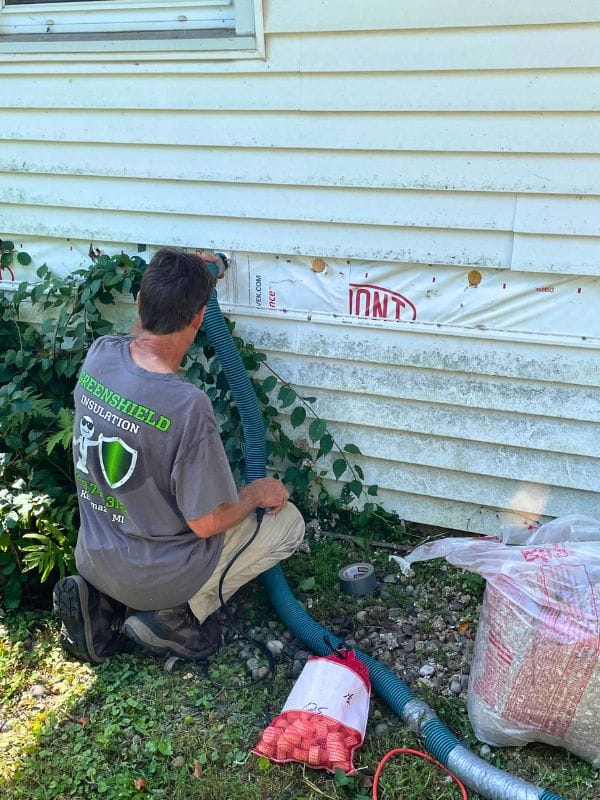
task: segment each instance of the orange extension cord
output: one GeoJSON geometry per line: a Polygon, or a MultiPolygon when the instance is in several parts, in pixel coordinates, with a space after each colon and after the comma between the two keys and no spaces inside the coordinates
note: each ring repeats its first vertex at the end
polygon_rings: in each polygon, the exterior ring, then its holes
{"type": "Polygon", "coordinates": [[[468,800],[467,790],[463,783],[443,765],[435,759],[426,753],[408,748],[398,748],[390,751],[381,759],[376,770],[373,782],[372,791],[372,800],[378,800],[378,784],[380,775],[385,764],[391,757],[400,754],[407,754],[421,758],[428,761],[447,773],[454,781],[458,786],[461,792],[462,800],[468,800]]]}

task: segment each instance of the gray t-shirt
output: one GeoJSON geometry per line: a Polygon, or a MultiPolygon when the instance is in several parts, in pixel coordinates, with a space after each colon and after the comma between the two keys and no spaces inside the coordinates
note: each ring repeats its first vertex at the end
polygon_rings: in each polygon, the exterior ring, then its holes
{"type": "Polygon", "coordinates": [[[75,419],[73,449],[81,522],[75,554],[78,571],[97,589],[137,610],[152,610],[173,607],[189,600],[202,586],[214,570],[222,548],[222,533],[205,539],[198,538],[185,522],[208,514],[221,503],[237,501],[237,492],[209,399],[203,392],[174,374],[150,372],[134,364],[128,350],[132,337],[106,336],[95,341],[87,354],[75,391],[75,419]]]}

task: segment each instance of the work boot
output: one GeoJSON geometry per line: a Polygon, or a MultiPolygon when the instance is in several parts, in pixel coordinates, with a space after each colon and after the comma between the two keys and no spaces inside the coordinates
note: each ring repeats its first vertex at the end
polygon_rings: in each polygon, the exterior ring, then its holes
{"type": "Polygon", "coordinates": [[[101,593],[79,575],[73,575],[59,580],[53,589],[53,603],[54,613],[62,620],[61,635],[61,642],[64,649],[80,660],[99,665],[108,657],[120,652],[129,652],[131,648],[129,641],[118,634],[124,618],[125,607],[117,601],[101,593]]]}
{"type": "Polygon", "coordinates": [[[123,624],[123,632],[139,645],[155,655],[165,655],[170,654],[192,660],[206,660],[218,650],[222,642],[222,628],[216,620],[209,618],[202,624],[194,617],[187,604],[173,608],[155,611],[142,611],[129,616],[123,624]]]}

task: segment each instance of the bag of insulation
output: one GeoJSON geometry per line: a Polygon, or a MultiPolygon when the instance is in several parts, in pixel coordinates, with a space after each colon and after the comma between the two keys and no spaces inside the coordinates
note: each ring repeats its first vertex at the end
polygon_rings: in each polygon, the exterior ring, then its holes
{"type": "Polygon", "coordinates": [[[347,773],[353,773],[353,755],[356,748],[362,744],[367,724],[370,695],[370,684],[367,666],[359,661],[353,650],[339,650],[331,656],[310,658],[294,685],[281,712],[264,731],[259,742],[252,752],[278,763],[298,761],[315,768],[321,768],[334,772],[338,768],[347,773]]]}
{"type": "Polygon", "coordinates": [[[573,516],[556,519],[542,526],[508,526],[502,530],[502,540],[487,537],[442,539],[420,546],[404,560],[407,564],[442,557],[453,564],[483,576],[487,581],[475,643],[468,690],[468,713],[475,734],[481,741],[493,746],[523,745],[534,740],[563,747],[600,768],[600,521],[573,516]]]}

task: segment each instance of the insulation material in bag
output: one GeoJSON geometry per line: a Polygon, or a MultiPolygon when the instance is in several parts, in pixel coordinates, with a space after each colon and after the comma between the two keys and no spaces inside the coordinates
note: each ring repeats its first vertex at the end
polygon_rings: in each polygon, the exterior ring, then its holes
{"type": "Polygon", "coordinates": [[[540,526],[506,527],[502,532],[504,541],[481,537],[438,540],[419,547],[404,560],[401,566],[438,557],[483,576],[487,582],[475,643],[468,690],[468,713],[475,734],[482,741],[494,746],[523,745],[534,740],[566,748],[596,766],[600,766],[600,681],[600,521],[570,515],[540,526]]]}

